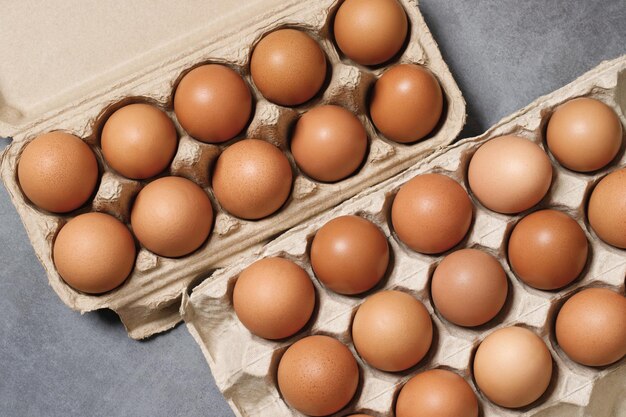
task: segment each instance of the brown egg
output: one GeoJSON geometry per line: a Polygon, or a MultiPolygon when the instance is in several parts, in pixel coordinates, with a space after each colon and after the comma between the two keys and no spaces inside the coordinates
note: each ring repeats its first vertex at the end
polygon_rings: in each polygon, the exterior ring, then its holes
{"type": "Polygon", "coordinates": [[[243,130],[250,119],[252,107],[252,96],[247,84],[239,74],[227,66],[214,64],[196,67],[185,75],[181,80],[176,89],[174,99],[174,110],[177,118],[184,130],[193,137],[206,143],[220,143],[233,138],[243,130]]]}
{"type": "Polygon", "coordinates": [[[403,8],[396,0],[346,0],[338,9],[334,22],[334,35],[338,46],[345,55],[356,62],[365,65],[376,65],[387,61],[399,52],[406,38],[408,26],[407,18],[403,8]]]}
{"type": "Polygon", "coordinates": [[[280,29],[265,36],[256,46],[253,51],[250,63],[251,76],[256,86],[264,97],[270,101],[285,106],[292,106],[304,103],[316,95],[322,86],[326,77],[326,56],[316,41],[304,32],[293,29],[280,29]]]}
{"type": "Polygon", "coordinates": [[[364,414],[353,414],[348,417],[372,417],[372,416],[364,414]]]}
{"type": "Polygon", "coordinates": [[[278,368],[278,386],[285,401],[294,408],[304,414],[312,416],[324,416],[337,412],[349,403],[356,391],[359,380],[359,371],[356,361],[348,348],[336,339],[326,336],[315,335],[303,338],[289,347],[281,359],[278,368]]]}
{"type": "Polygon", "coordinates": [[[588,219],[591,226],[600,239],[611,245],[626,250],[626,168],[622,168],[612,172],[602,179],[594,189],[591,195],[588,206],[588,219]]]}
{"type": "Polygon", "coordinates": [[[177,148],[177,134],[173,123],[166,113],[151,105],[142,103],[126,105],[114,112],[108,119],[103,128],[101,136],[101,146],[104,157],[110,167],[124,176],[133,179],[145,179],[156,175],[166,169],[173,158],[177,148]]]}
{"type": "Polygon", "coordinates": [[[94,192],[98,179],[98,166],[94,153],[88,145],[76,136],[58,131],[39,135],[25,147],[20,157],[18,165],[18,179],[21,189],[29,200],[38,207],[51,212],[64,213],[74,210],[85,204],[94,192]]]}
{"type": "Polygon", "coordinates": [[[547,144],[554,157],[564,166],[572,170],[582,172],[588,172],[600,169],[609,164],[616,156],[621,146],[622,138],[622,128],[620,120],[614,111],[609,106],[598,100],[587,98],[578,98],[569,101],[559,106],[550,118],[547,128],[547,144]]]}
{"type": "Polygon", "coordinates": [[[398,291],[381,291],[367,298],[359,307],[353,321],[352,328],[352,336],[354,345],[360,356],[370,365],[384,371],[395,372],[407,369],[415,365],[423,359],[432,344],[433,328],[429,313],[421,302],[409,294],[398,291]]]}
{"type": "Polygon", "coordinates": [[[195,251],[208,237],[212,227],[213,219],[213,212],[210,200],[205,191],[193,182],[187,179],[179,177],[162,177],[148,184],[138,194],[131,211],[131,223],[134,234],[144,247],[159,255],[167,257],[180,257],[195,251]]]}
{"type": "Polygon", "coordinates": [[[546,153],[538,146],[529,140],[515,136],[503,136],[489,140],[478,149],[470,161],[468,173],[468,179],[471,190],[481,203],[490,210],[506,214],[517,213],[528,209],[537,204],[547,193],[552,180],[552,166],[546,153]]]}
{"type": "Polygon", "coordinates": [[[313,108],[304,114],[297,123],[291,142],[291,151],[298,166],[308,176],[316,180],[327,182],[338,181],[347,177],[358,169],[363,161],[367,147],[367,137],[365,129],[358,118],[352,113],[341,107],[333,105],[326,105],[313,108]]]}
{"type": "Polygon", "coordinates": [[[563,351],[573,360],[584,365],[593,366],[605,366],[616,362],[626,355],[626,298],[616,292],[601,288],[588,288],[577,293],[565,302],[558,314],[556,322],[556,338],[563,351]]]}
{"type": "Polygon", "coordinates": [[[407,64],[397,65],[386,71],[374,85],[370,103],[370,115],[375,126],[384,136],[391,140],[402,143],[410,143],[422,139],[432,132],[441,117],[443,106],[443,94],[438,81],[430,71],[419,65],[407,64]]]}
{"type": "Polygon", "coordinates": [[[469,384],[460,376],[453,372],[440,369],[434,369],[416,374],[403,387],[397,399],[395,417],[477,417],[479,409],[477,399],[469,384]]]}
{"type": "Polygon", "coordinates": [[[233,295],[233,303],[234,309],[240,321],[255,335],[268,339],[281,339],[291,336],[300,330],[310,319],[315,303],[315,293],[313,285],[308,275],[301,267],[286,259],[278,257],[272,257],[256,261],[241,272],[235,284],[233,295]]]}
{"type": "Polygon", "coordinates": [[[223,208],[234,216],[246,219],[259,219],[267,216],[278,210],[285,202],[290,194],[292,183],[292,174],[291,167],[287,158],[278,148],[271,144],[262,140],[252,139],[245,139],[226,148],[218,158],[213,174],[212,184],[215,196],[223,208]]]}
{"type": "Polygon", "coordinates": [[[133,238],[127,227],[114,217],[103,213],[92,212],[77,216],[62,227],[55,240],[53,250],[53,257],[55,266],[59,274],[67,284],[75,289],[86,293],[95,294],[107,292],[121,285],[132,271],[135,260],[136,250],[133,238]]]}
{"type": "Polygon", "coordinates": [[[501,309],[505,302],[508,290],[508,284],[505,272],[500,263],[492,256],[482,251],[474,249],[461,249],[446,256],[436,269],[433,275],[431,286],[432,298],[435,306],[442,316],[452,323],[462,326],[476,326],[486,323],[495,317],[501,309]]]}
{"type": "Polygon", "coordinates": [[[473,206],[466,192],[456,181],[442,174],[423,174],[415,177],[402,186],[393,201],[391,217],[396,234],[405,244],[415,251],[430,254],[441,253],[451,248],[460,242],[466,234],[471,224],[473,206]]]}
{"type": "Polygon", "coordinates": [[[490,401],[507,408],[517,408],[525,406],[537,400],[546,390],[550,382],[552,373],[552,358],[548,349],[543,340],[530,330],[519,327],[506,327],[495,331],[486,337],[479,346],[475,356],[473,367],[474,375],[477,385],[490,401]]]}
{"type": "Polygon", "coordinates": [[[349,215],[332,219],[319,229],[314,238],[311,246],[310,261],[316,276],[327,288],[342,294],[356,294],[364,292],[374,287],[383,278],[389,263],[389,249],[386,237],[378,227],[369,221],[358,216],[349,215]]]}
{"type": "Polygon", "coordinates": [[[513,270],[520,279],[532,287],[544,290],[553,290],[566,286],[579,276],[586,264],[588,251],[588,243],[584,232],[577,222],[565,213],[555,210],[542,210],[530,214],[522,219],[514,228],[508,243],[508,253],[509,261],[513,270]]]}

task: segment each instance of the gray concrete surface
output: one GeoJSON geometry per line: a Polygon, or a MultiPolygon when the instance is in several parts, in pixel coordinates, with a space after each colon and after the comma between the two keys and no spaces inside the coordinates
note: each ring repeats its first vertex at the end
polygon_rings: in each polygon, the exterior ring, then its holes
{"type": "MultiPolygon", "coordinates": [[[[80,316],[64,306],[48,286],[42,267],[38,264],[19,219],[4,189],[0,186],[0,416],[233,416],[217,389],[199,349],[183,326],[143,342],[129,340],[115,314],[105,311],[80,316]]],[[[560,87],[600,62],[626,53],[626,5],[624,0],[561,0],[506,1],[421,0],[421,9],[467,100],[469,119],[464,136],[477,135],[502,117],[525,105],[537,97],[560,87]]]]}

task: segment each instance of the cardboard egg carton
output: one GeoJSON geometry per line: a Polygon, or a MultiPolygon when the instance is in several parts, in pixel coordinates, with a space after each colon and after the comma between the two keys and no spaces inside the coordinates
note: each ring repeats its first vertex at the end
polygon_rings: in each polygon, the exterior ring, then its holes
{"type": "Polygon", "coordinates": [[[188,328],[202,349],[218,385],[237,416],[301,416],[282,400],[276,384],[277,367],[283,353],[295,341],[312,334],[325,334],[336,338],[348,346],[357,360],[361,373],[361,382],[351,403],[336,415],[342,417],[358,411],[377,417],[393,415],[395,401],[403,384],[416,373],[433,368],[449,369],[463,376],[478,395],[482,416],[542,416],[595,417],[626,416],[626,358],[612,365],[600,368],[589,368],[573,362],[560,349],[553,335],[554,322],[560,306],[573,293],[587,287],[609,287],[624,295],[626,271],[626,253],[599,240],[587,223],[585,209],[592,187],[608,172],[626,165],[623,148],[615,161],[601,171],[591,174],[576,173],[563,168],[550,156],[554,169],[553,181],[547,196],[535,207],[517,215],[498,214],[483,207],[470,193],[466,176],[469,162],[474,152],[489,139],[509,134],[522,136],[546,149],[544,134],[547,121],[556,106],[575,97],[586,96],[601,100],[612,107],[626,127],[626,56],[603,63],[570,84],[536,101],[498,123],[480,136],[464,140],[434,154],[402,173],[362,192],[350,200],[293,228],[231,267],[218,270],[183,299],[181,311],[188,328]],[[241,270],[256,260],[271,256],[282,256],[295,262],[307,271],[316,288],[317,305],[312,318],[303,331],[284,341],[267,341],[251,334],[237,319],[232,303],[233,287],[241,270]],[[351,322],[359,305],[368,295],[383,289],[397,289],[411,294],[423,302],[432,317],[434,328],[433,344],[425,359],[409,370],[398,373],[387,373],[372,368],[359,357],[351,341],[351,322]],[[390,210],[395,194],[402,185],[416,175],[430,172],[442,173],[455,179],[467,189],[474,203],[474,216],[471,228],[464,240],[449,252],[436,256],[419,254],[406,247],[397,237],[390,226],[390,210]],[[508,264],[506,251],[508,238],[517,221],[529,213],[541,208],[554,208],[572,215],[584,230],[590,245],[589,258],[584,271],[578,279],[560,291],[542,291],[531,288],[517,278],[508,264]],[[554,366],[552,379],[545,394],[530,406],[513,410],[494,405],[481,393],[472,377],[473,358],[480,342],[495,329],[514,325],[529,328],[542,338],[550,350],[554,366]],[[309,249],[316,231],[329,220],[348,213],[363,216],[376,224],[387,235],[391,252],[391,266],[382,281],[376,288],[361,296],[344,296],[325,289],[316,279],[309,262],[309,249]],[[503,309],[492,321],[476,328],[463,328],[446,321],[433,307],[430,295],[430,278],[445,254],[466,247],[479,248],[497,257],[507,273],[510,291],[503,309]]]}
{"type": "MultiPolygon", "coordinates": [[[[182,33],[170,43],[161,42],[156,53],[146,53],[145,65],[139,60],[118,63],[119,68],[103,73],[101,83],[89,80],[75,88],[79,93],[69,101],[61,94],[32,114],[23,114],[0,99],[0,136],[12,136],[13,141],[1,156],[1,177],[24,224],[37,256],[45,268],[51,286],[66,305],[81,312],[104,308],[116,310],[132,338],[142,338],[171,327],[180,321],[179,308],[182,292],[216,268],[239,260],[235,255],[268,239],[390,177],[454,140],[465,122],[465,103],[418,9],[416,0],[401,0],[409,21],[408,41],[400,54],[385,66],[367,68],[355,64],[340,54],[332,38],[332,20],[340,1],[324,0],[312,2],[268,0],[241,3],[236,9],[226,0],[211,1],[214,14],[197,28],[186,29],[177,19],[193,19],[163,3],[161,12],[151,1],[143,0],[124,7],[139,19],[142,12],[164,25],[170,21],[182,33]],[[56,272],[52,258],[53,242],[60,228],[72,217],[88,211],[101,211],[114,215],[128,225],[134,197],[148,181],[127,180],[108,167],[99,148],[99,135],[108,116],[119,107],[134,102],[149,102],[165,110],[175,122],[179,137],[178,150],[169,168],[161,175],[177,175],[191,179],[206,190],[210,196],[216,213],[214,228],[207,242],[191,255],[176,259],[160,257],[140,246],[134,271],[121,287],[103,295],[87,295],[70,288],[56,272]],[[44,212],[29,202],[21,192],[16,173],[21,151],[37,135],[52,130],[64,130],[83,138],[96,153],[100,168],[101,178],[94,198],[84,207],[64,216],[44,212]],[[259,221],[244,221],[222,211],[211,190],[211,169],[220,153],[227,145],[246,137],[259,138],[275,144],[287,154],[294,172],[294,185],[288,201],[277,213],[259,221]],[[173,110],[173,92],[182,75],[192,68],[203,63],[223,63],[242,74],[254,94],[254,114],[247,128],[235,139],[219,146],[200,142],[188,136],[177,122],[173,110]],[[369,143],[366,161],[357,173],[345,180],[331,184],[318,183],[301,174],[289,153],[289,133],[299,115],[319,104],[338,104],[356,113],[366,128],[369,143]],[[418,63],[430,69],[440,81],[445,98],[445,109],[440,123],[428,138],[411,145],[398,144],[379,136],[368,117],[367,95],[376,79],[388,67],[398,63],[418,63]],[[308,103],[292,108],[278,106],[265,100],[254,86],[249,73],[249,61],[252,48],[265,34],[280,27],[295,27],[305,31],[318,41],[327,56],[329,74],[321,92],[308,103]]],[[[100,9],[102,20],[125,19],[126,14],[106,9],[107,5],[91,5],[100,9]]],[[[128,25],[128,43],[132,46],[134,32],[139,30],[128,25]]],[[[36,87],[31,87],[34,102],[38,97],[36,87]]],[[[62,68],[71,73],[72,66],[62,68]]]]}

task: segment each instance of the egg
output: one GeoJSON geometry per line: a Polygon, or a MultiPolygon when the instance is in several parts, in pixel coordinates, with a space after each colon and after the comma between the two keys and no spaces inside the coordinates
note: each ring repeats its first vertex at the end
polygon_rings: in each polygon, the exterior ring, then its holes
{"type": "Polygon", "coordinates": [[[626,249],[626,168],[622,168],[612,172],[603,178],[596,186],[593,190],[588,203],[587,212],[589,223],[599,238],[609,244],[622,249],[626,249]]]}
{"type": "Polygon", "coordinates": [[[144,179],[155,176],[166,169],[173,158],[177,147],[177,134],[173,123],[166,113],[151,105],[143,103],[135,103],[120,108],[109,117],[104,125],[101,136],[101,146],[103,155],[109,166],[127,178],[136,179],[144,179]]]}
{"type": "Polygon", "coordinates": [[[336,218],[329,221],[318,230],[311,244],[310,259],[312,267],[317,278],[328,288],[338,293],[351,295],[364,292],[374,287],[385,275],[389,262],[389,247],[386,237],[378,227],[371,222],[359,216],[350,215],[336,218]]]}
{"type": "Polygon", "coordinates": [[[603,288],[589,288],[576,293],[564,303],[557,316],[555,329],[557,341],[563,351],[573,360],[586,366],[604,366],[617,362],[626,355],[626,298],[615,291],[603,288]]]}
{"type": "Polygon", "coordinates": [[[340,50],[349,58],[362,65],[376,65],[388,61],[400,51],[406,39],[408,27],[407,17],[401,5],[395,0],[346,0],[339,8],[336,14],[333,27],[335,39],[340,50]]]}
{"type": "Polygon", "coordinates": [[[398,192],[392,204],[391,215],[392,224],[399,239],[412,249],[418,252],[429,254],[441,253],[451,248],[460,242],[467,233],[472,221],[473,206],[466,192],[461,185],[454,180],[442,174],[423,174],[415,177],[403,185],[398,192]]]}
{"type": "Polygon", "coordinates": [[[315,305],[315,293],[313,285],[308,275],[301,267],[289,260],[278,257],[272,257],[259,260],[246,268],[239,274],[233,292],[233,306],[238,318],[253,334],[266,339],[281,339],[291,336],[300,330],[309,321],[315,305]]]}
{"type": "Polygon", "coordinates": [[[539,399],[546,390],[550,382],[552,374],[552,358],[546,345],[541,338],[531,331],[521,327],[507,327],[496,330],[485,338],[477,349],[473,365],[474,377],[479,388],[492,403],[508,408],[517,408],[526,406],[539,399]]]}
{"type": "Polygon", "coordinates": [[[616,113],[607,105],[600,101],[594,99],[581,97],[569,101],[559,106],[550,117],[547,127],[546,136],[548,148],[560,164],[574,171],[587,172],[598,170],[609,164],[616,156],[621,146],[622,140],[622,125],[616,113]]]}
{"type": "Polygon", "coordinates": [[[384,371],[395,372],[407,369],[415,365],[425,357],[431,345],[433,334],[433,327],[429,313],[421,302],[414,297],[406,293],[393,290],[379,292],[367,298],[359,307],[355,315],[352,325],[352,336],[354,345],[361,358],[371,366],[384,371]]]}
{"type": "Polygon", "coordinates": [[[468,180],[470,188],[474,195],[487,209],[506,214],[518,213],[534,206],[545,196],[550,187],[552,179],[552,166],[547,155],[539,146],[528,140],[517,136],[503,136],[489,140],[480,147],[473,156],[470,162],[468,172],[468,180]]]}
{"type": "Polygon", "coordinates": [[[506,300],[508,289],[508,284],[505,272],[498,260],[485,252],[475,249],[461,249],[450,254],[443,259],[434,272],[431,284],[431,292],[433,301],[436,308],[445,319],[460,326],[476,326],[484,324],[494,318],[502,308],[506,300]]]}
{"type": "Polygon", "coordinates": [[[360,120],[351,112],[341,107],[333,105],[324,105],[309,110],[297,121],[291,141],[291,151],[298,166],[305,174],[316,180],[326,182],[334,182],[344,179],[356,171],[363,161],[367,148],[367,134],[360,120]]]}
{"type": "Polygon", "coordinates": [[[179,123],[188,134],[198,140],[209,143],[220,143],[231,139],[238,135],[244,129],[251,117],[252,107],[252,97],[249,87],[240,75],[232,69],[224,65],[210,64],[196,67],[183,76],[175,90],[174,101],[174,110],[179,123]]]}
{"type": "Polygon", "coordinates": [[[476,396],[469,385],[462,377],[451,371],[440,369],[434,369],[419,373],[413,377],[402,387],[396,403],[395,411],[395,417],[478,417],[479,410],[476,396]]]}
{"type": "Polygon", "coordinates": [[[293,106],[301,104],[313,98],[321,88],[325,80],[327,67],[325,54],[315,40],[305,33],[294,29],[281,29],[270,33],[261,39],[253,50],[250,62],[250,71],[254,83],[264,97],[270,101],[283,106],[293,106]]]}
{"type": "Polygon", "coordinates": [[[79,291],[90,294],[100,294],[114,289],[123,283],[131,272],[134,266],[136,251],[134,240],[128,228],[114,217],[103,213],[93,212],[79,215],[63,226],[56,237],[53,247],[53,258],[54,264],[59,274],[68,285],[79,291]]]}
{"type": "Polygon", "coordinates": [[[564,287],[576,279],[581,273],[587,261],[588,249],[588,243],[583,230],[575,220],[565,213],[555,210],[541,210],[528,215],[518,222],[511,234],[508,245],[508,255],[511,268],[520,279],[532,287],[544,290],[554,290],[564,287]]]}
{"type": "Polygon", "coordinates": [[[285,202],[290,194],[292,183],[292,171],[287,157],[275,146],[262,140],[254,139],[245,139],[234,144],[225,149],[219,157],[214,168],[212,183],[215,196],[224,210],[237,217],[245,219],[259,219],[267,216],[278,210],[285,202]]]}
{"type": "Polygon", "coordinates": [[[40,135],[26,145],[19,159],[17,172],[19,184],[26,197],[39,208],[56,213],[65,213],[77,209],[86,203],[93,194],[99,178],[98,165],[95,155],[89,146],[79,138],[71,134],[58,131],[54,131],[40,135]]]}
{"type": "Polygon", "coordinates": [[[387,138],[396,142],[403,143],[415,142],[424,138],[433,131],[441,117],[443,109],[443,94],[438,81],[432,73],[422,66],[411,64],[399,64],[386,71],[374,85],[370,99],[370,114],[372,121],[378,130],[387,138]]]}
{"type": "Polygon", "coordinates": [[[277,374],[278,386],[284,400],[292,407],[304,414],[312,416],[324,416],[337,412],[348,404],[355,394],[359,380],[359,370],[356,361],[348,348],[336,339],[326,336],[316,335],[303,338],[289,347],[280,360],[277,374]]]}
{"type": "Polygon", "coordinates": [[[171,176],[160,178],[146,185],[138,194],[131,211],[131,223],[134,234],[143,246],[158,255],[169,257],[180,257],[188,254],[199,248],[206,240],[210,233],[213,222],[213,212],[211,202],[205,191],[193,182],[184,178],[171,176]]]}

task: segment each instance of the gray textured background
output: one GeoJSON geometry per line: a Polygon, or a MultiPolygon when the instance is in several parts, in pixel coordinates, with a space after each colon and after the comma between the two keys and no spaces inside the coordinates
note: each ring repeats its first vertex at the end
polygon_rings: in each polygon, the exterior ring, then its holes
{"type": "MultiPolygon", "coordinates": [[[[42,267],[38,264],[25,232],[4,188],[0,187],[0,416],[233,416],[217,389],[199,349],[183,326],[144,342],[135,342],[128,338],[116,315],[108,311],[96,312],[81,316],[64,306],[49,287],[42,267]]],[[[504,116],[527,104],[537,97],[562,86],[601,62],[626,53],[626,5],[624,0],[561,0],[505,1],[421,0],[421,10],[466,98],[469,117],[463,136],[475,136],[504,116]]],[[[0,139],[1,148],[9,142],[0,139]]]]}

